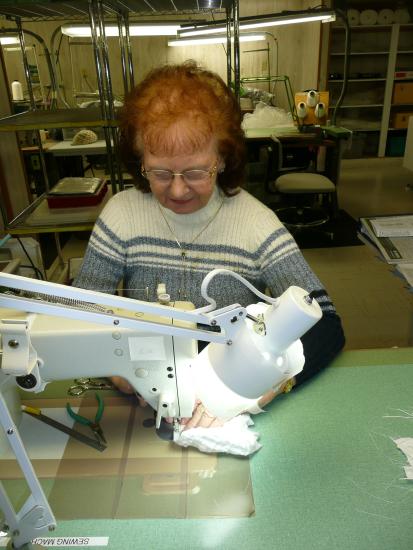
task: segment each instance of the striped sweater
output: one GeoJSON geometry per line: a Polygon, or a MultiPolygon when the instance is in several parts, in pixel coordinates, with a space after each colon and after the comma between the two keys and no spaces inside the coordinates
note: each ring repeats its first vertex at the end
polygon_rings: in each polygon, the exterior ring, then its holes
{"type": "MultiPolygon", "coordinates": [[[[217,188],[206,206],[191,214],[177,214],[162,207],[151,193],[143,193],[133,188],[116,194],[106,205],[94,227],[82,266],[74,284],[80,287],[113,293],[121,280],[126,295],[138,299],[156,300],[157,285],[164,283],[172,300],[187,299],[199,307],[206,304],[199,291],[205,275],[214,268],[226,268],[239,273],[261,291],[268,288],[275,297],[292,285],[300,286],[316,297],[323,311],[323,318],[316,326],[318,330],[309,331],[307,338],[313,344],[319,341],[316,352],[317,363],[311,370],[318,370],[338,352],[344,342],[340,321],[328,295],[302,255],[292,237],[271,210],[243,190],[237,196],[227,197],[217,188]],[[186,258],[181,257],[184,249],[186,258]],[[324,350],[318,348],[322,343],[324,350]],[[213,221],[207,224],[215,214],[213,221]]],[[[219,275],[212,280],[207,292],[217,301],[217,307],[238,303],[244,306],[257,301],[257,297],[240,282],[225,275],[219,275]]],[[[306,375],[310,373],[306,354],[306,375]]]]}

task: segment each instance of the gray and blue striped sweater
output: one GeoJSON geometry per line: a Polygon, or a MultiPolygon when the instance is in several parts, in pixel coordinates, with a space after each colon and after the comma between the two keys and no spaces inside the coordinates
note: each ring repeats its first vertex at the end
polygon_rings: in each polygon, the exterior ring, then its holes
{"type": "MultiPolygon", "coordinates": [[[[160,206],[151,193],[143,193],[133,188],[116,194],[106,205],[94,227],[82,266],[74,284],[80,287],[114,293],[120,280],[127,296],[155,301],[158,284],[163,283],[172,300],[182,299],[181,289],[198,308],[205,304],[199,291],[205,275],[214,268],[223,268],[235,271],[250,281],[259,290],[269,289],[275,297],[292,285],[300,286],[316,297],[323,311],[323,318],[303,339],[306,356],[305,372],[300,375],[303,379],[326,365],[343,346],[344,340],[340,320],[329,297],[305,260],[293,239],[272,211],[245,191],[229,198],[216,188],[207,206],[191,214],[176,214],[165,208],[163,213],[175,235],[173,235],[159,210],[160,206]],[[203,231],[202,230],[220,206],[222,201],[222,206],[213,222],[203,231]],[[187,253],[184,262],[176,238],[187,253]],[[310,355],[316,357],[316,365],[311,365],[310,355]]],[[[217,307],[238,303],[245,306],[257,300],[256,296],[237,280],[223,275],[213,278],[208,293],[217,301],[217,307]]]]}

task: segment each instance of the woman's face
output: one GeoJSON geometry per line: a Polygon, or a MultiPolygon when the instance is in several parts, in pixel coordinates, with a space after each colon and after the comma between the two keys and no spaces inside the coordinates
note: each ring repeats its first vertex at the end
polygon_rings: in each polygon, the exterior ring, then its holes
{"type": "Polygon", "coordinates": [[[162,157],[144,151],[142,167],[149,181],[151,191],[161,205],[179,214],[187,214],[195,212],[207,205],[216,184],[217,172],[221,169],[223,164],[217,154],[215,141],[211,140],[201,153],[186,154],[162,157]],[[171,176],[168,182],[168,174],[157,173],[158,170],[168,171],[181,174],[186,172],[187,177],[180,175],[171,176]],[[201,170],[205,172],[191,173],[192,170],[201,170]]]}

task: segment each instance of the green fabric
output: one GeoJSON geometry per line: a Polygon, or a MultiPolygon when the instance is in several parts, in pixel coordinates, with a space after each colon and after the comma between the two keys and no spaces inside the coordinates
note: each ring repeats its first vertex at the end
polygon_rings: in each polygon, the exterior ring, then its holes
{"type": "MultiPolygon", "coordinates": [[[[352,368],[329,368],[305,385],[275,400],[267,413],[254,417],[256,430],[260,432],[263,448],[251,458],[251,467],[256,514],[250,518],[119,520],[61,521],[52,536],[109,536],[109,550],[142,548],[161,550],[197,548],[231,550],[262,548],[288,550],[411,550],[413,546],[413,484],[403,478],[406,460],[390,437],[413,436],[412,420],[384,417],[401,414],[394,409],[412,410],[413,350],[394,350],[344,352],[335,362],[335,366],[352,368]]],[[[208,498],[200,493],[197,498],[208,498]]]]}

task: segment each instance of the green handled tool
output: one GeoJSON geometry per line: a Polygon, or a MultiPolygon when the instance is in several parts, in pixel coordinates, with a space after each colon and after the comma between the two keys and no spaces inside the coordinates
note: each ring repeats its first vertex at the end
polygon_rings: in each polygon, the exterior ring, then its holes
{"type": "Polygon", "coordinates": [[[104,409],[104,404],[103,400],[100,395],[96,391],[95,396],[98,402],[98,406],[94,421],[75,413],[72,409],[69,403],[66,404],[66,408],[68,413],[73,419],[79,423],[88,427],[92,430],[96,440],[99,444],[105,447],[107,446],[107,442],[105,438],[102,430],[100,426],[100,421],[102,417],[104,409]]]}
{"type": "Polygon", "coordinates": [[[88,437],[88,436],[69,427],[50,417],[43,414],[40,409],[33,407],[22,405],[22,411],[50,426],[57,429],[75,439],[96,449],[103,452],[106,448],[106,444],[99,443],[95,438],[88,437]]]}

